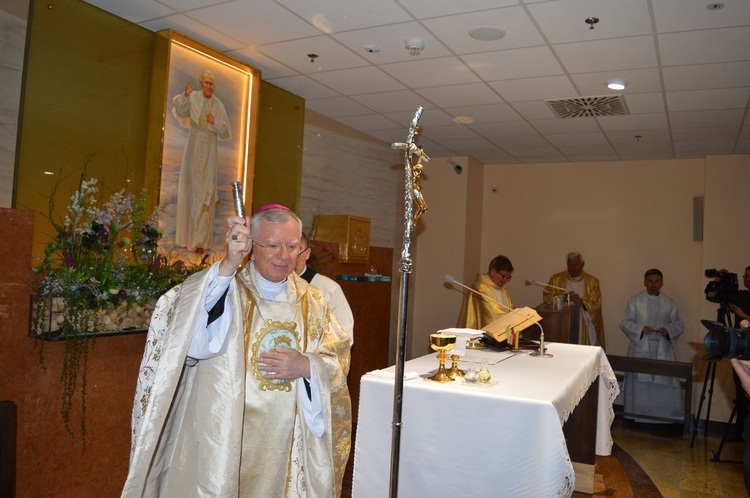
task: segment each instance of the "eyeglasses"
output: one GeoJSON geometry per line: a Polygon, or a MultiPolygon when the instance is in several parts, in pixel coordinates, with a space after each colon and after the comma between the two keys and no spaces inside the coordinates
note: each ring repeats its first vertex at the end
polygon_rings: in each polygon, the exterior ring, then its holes
{"type": "Polygon", "coordinates": [[[271,254],[275,256],[280,254],[282,249],[285,248],[288,254],[294,254],[300,251],[300,244],[291,244],[285,245],[274,243],[270,243],[265,245],[253,240],[253,244],[257,245],[263,248],[271,254]]]}
{"type": "Polygon", "coordinates": [[[512,278],[512,274],[505,274],[497,272],[505,281],[510,281],[512,278]]]}

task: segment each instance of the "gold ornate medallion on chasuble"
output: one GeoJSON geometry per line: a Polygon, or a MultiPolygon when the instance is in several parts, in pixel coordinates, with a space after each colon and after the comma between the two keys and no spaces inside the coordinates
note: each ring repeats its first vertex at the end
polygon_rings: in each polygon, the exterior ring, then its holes
{"type": "Polygon", "coordinates": [[[263,370],[264,366],[259,366],[258,361],[258,354],[265,352],[270,352],[274,351],[278,348],[288,348],[300,351],[300,340],[296,322],[282,322],[274,320],[265,320],[263,326],[260,331],[255,334],[255,339],[252,346],[252,357],[251,362],[254,375],[259,382],[259,389],[263,391],[266,390],[272,390],[291,391],[292,387],[292,381],[288,379],[278,379],[268,380],[263,376],[268,370],[263,370]]]}

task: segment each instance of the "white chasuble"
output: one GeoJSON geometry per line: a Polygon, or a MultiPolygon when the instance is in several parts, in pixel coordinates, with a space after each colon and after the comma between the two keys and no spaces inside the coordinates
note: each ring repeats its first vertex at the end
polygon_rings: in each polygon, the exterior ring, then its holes
{"type": "Polygon", "coordinates": [[[349,339],[327,306],[321,292],[295,275],[289,277],[288,302],[276,303],[259,298],[253,280],[254,267],[249,263],[236,278],[235,290],[228,294],[234,313],[228,330],[226,352],[200,361],[194,366],[185,366],[185,360],[196,321],[206,316],[205,299],[208,271],[199,272],[163,296],[153,316],[138,382],[133,413],[133,442],[129,472],[122,495],[129,497],[216,496],[227,497],[338,497],[351,443],[351,410],[346,378],[349,366],[349,339]],[[270,382],[262,378],[262,366],[256,361],[259,353],[278,347],[289,347],[299,350],[309,359],[317,387],[325,431],[316,438],[306,424],[300,400],[308,396],[302,380],[270,382]]]}

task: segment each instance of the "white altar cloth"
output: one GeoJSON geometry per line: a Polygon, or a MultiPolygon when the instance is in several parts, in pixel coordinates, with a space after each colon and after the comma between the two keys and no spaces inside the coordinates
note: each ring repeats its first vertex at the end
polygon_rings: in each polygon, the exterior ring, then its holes
{"type": "MultiPolygon", "coordinates": [[[[469,359],[487,359],[494,386],[476,387],[459,380],[441,385],[410,374],[404,382],[400,447],[398,495],[402,497],[544,497],[571,496],[575,486],[575,477],[562,430],[562,426],[592,383],[599,377],[596,437],[596,455],[610,455],[612,445],[610,427],[614,417],[612,404],[619,391],[617,381],[605,355],[599,347],[556,343],[547,345],[554,358],[534,358],[525,353],[496,352],[488,350],[468,350],[459,365],[465,371],[469,359]]],[[[371,372],[362,377],[354,463],[353,498],[381,498],[389,495],[393,407],[393,373],[395,366],[388,369],[371,372]]],[[[437,368],[436,354],[432,354],[406,362],[404,370],[426,376],[437,368]]]]}

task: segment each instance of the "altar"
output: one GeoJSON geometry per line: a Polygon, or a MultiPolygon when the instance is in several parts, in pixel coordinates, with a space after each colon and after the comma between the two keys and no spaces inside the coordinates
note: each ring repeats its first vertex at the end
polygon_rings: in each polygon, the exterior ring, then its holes
{"type": "MultiPolygon", "coordinates": [[[[485,360],[493,378],[488,385],[466,383],[461,379],[448,383],[429,382],[423,379],[438,366],[435,353],[405,362],[400,450],[398,495],[406,497],[509,496],[570,496],[574,490],[593,493],[593,453],[609,456],[612,446],[610,426],[614,418],[612,404],[619,391],[616,379],[604,352],[600,347],[553,343],[547,345],[552,358],[530,357],[528,353],[499,352],[490,350],[469,350],[458,365],[465,370],[469,359],[485,360]],[[580,441],[592,441],[579,463],[572,447],[580,441]],[[576,431],[564,430],[574,418],[578,418],[576,431]]],[[[353,498],[389,496],[393,406],[394,367],[367,373],[361,379],[359,413],[354,456],[353,498]]]]}

